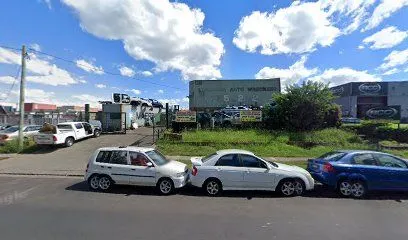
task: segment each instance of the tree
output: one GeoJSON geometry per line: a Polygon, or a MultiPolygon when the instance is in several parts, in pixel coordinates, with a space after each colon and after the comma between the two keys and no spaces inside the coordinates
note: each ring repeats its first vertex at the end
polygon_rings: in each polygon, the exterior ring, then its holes
{"type": "Polygon", "coordinates": [[[276,129],[282,129],[296,131],[304,131],[317,129],[327,127],[332,127],[337,126],[340,120],[340,114],[339,107],[333,103],[334,96],[326,84],[317,82],[307,81],[300,86],[298,85],[294,85],[288,86],[285,93],[280,93],[273,96],[274,103],[264,111],[265,119],[265,123],[269,128],[276,129]]]}

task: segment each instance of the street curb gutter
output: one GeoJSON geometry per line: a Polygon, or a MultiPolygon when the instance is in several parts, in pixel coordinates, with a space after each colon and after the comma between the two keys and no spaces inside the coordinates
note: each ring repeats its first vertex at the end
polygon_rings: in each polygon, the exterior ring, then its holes
{"type": "Polygon", "coordinates": [[[75,174],[62,174],[44,173],[9,173],[5,172],[7,173],[0,173],[0,176],[42,176],[59,177],[82,177],[85,175],[75,174]]]}

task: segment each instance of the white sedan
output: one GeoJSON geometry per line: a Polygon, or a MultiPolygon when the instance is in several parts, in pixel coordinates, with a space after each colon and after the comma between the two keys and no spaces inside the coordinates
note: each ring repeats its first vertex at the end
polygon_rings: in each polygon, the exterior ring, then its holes
{"type": "Polygon", "coordinates": [[[213,196],[217,195],[223,190],[261,190],[278,191],[285,196],[291,196],[302,195],[305,190],[312,190],[314,187],[314,181],[310,174],[305,169],[295,166],[291,166],[279,163],[268,162],[248,151],[230,149],[232,150],[221,150],[204,158],[198,157],[190,158],[193,165],[191,176],[191,181],[192,185],[203,188],[209,196],[213,196]]]}

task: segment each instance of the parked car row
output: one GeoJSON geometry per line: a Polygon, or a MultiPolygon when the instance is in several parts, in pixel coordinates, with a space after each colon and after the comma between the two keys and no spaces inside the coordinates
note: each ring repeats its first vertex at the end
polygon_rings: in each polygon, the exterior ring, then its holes
{"type": "MultiPolygon", "coordinates": [[[[14,139],[18,138],[19,134],[19,126],[10,126],[0,131],[0,144],[4,144],[9,141],[14,139]]],[[[34,135],[35,134],[37,134],[41,127],[40,125],[28,125],[23,127],[23,135],[26,139],[27,138],[34,135]]]]}
{"type": "Polygon", "coordinates": [[[217,196],[224,190],[259,190],[276,191],[287,197],[301,195],[306,191],[314,189],[315,180],[338,192],[345,197],[363,198],[369,191],[378,190],[389,190],[408,191],[408,161],[386,153],[367,151],[336,151],[308,161],[307,170],[299,167],[267,161],[248,151],[240,150],[221,150],[206,157],[191,157],[192,171],[188,170],[186,164],[168,159],[155,149],[151,148],[127,147],[111,147],[98,149],[90,158],[86,169],[85,178],[92,190],[108,191],[114,184],[125,185],[155,186],[161,194],[167,195],[190,182],[193,186],[201,188],[210,196],[217,196]]]}

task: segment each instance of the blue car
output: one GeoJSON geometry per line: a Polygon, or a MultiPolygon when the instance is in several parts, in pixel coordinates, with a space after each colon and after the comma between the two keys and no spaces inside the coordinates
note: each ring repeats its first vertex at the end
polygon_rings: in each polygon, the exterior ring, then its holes
{"type": "Polygon", "coordinates": [[[309,160],[307,168],[315,180],[336,190],[343,196],[347,197],[362,198],[366,195],[368,191],[375,190],[398,191],[408,191],[408,161],[392,155],[384,153],[371,151],[336,151],[325,154],[317,159],[309,160]]]}

